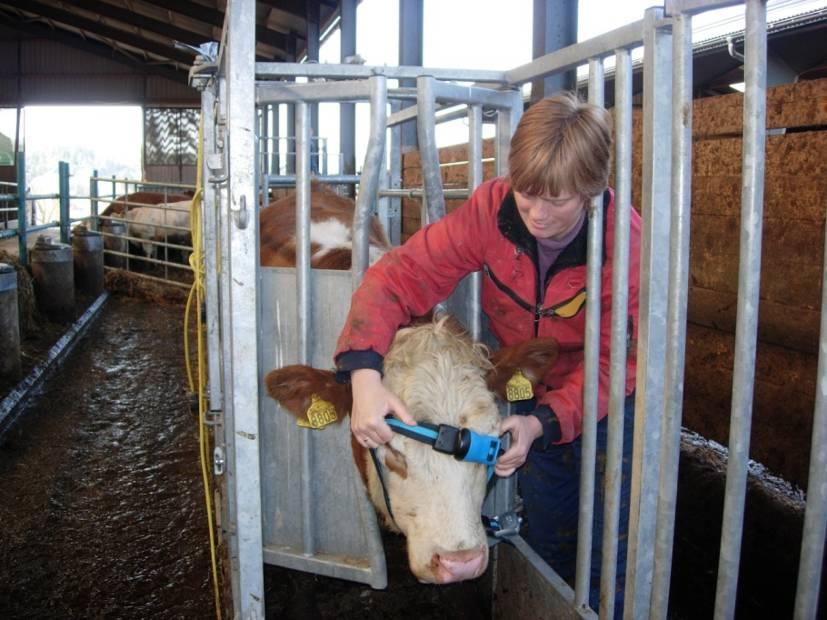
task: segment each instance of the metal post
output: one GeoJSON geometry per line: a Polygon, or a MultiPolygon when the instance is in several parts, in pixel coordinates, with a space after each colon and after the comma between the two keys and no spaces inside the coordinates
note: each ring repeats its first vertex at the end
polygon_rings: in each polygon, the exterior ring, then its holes
{"type": "Polygon", "coordinates": [[[510,144],[511,138],[515,132],[523,111],[523,104],[521,94],[519,90],[510,91],[511,97],[511,103],[510,108],[498,111],[496,123],[495,154],[495,174],[499,176],[505,175],[508,170],[508,159],[510,151],[510,144]]]}
{"type": "Polygon", "coordinates": [[[672,171],[672,208],[669,291],[668,296],[665,402],[663,421],[663,439],[661,445],[655,555],[650,618],[666,619],[668,609],[680,447],[685,351],[689,261],[691,181],[692,109],[692,15],[678,14],[672,19],[673,45],[672,145],[671,167],[672,171]]]}
{"type": "Polygon", "coordinates": [[[229,197],[229,287],[230,305],[225,309],[233,315],[228,335],[231,350],[232,389],[230,407],[234,421],[234,468],[235,472],[236,532],[238,548],[239,612],[243,618],[264,616],[263,563],[261,506],[259,408],[258,345],[257,251],[258,219],[255,208],[257,192],[254,166],[255,152],[254,135],[255,127],[254,72],[255,50],[255,0],[230,0],[226,8],[227,24],[227,45],[225,50],[228,109],[229,197]]]}
{"type": "Polygon", "coordinates": [[[360,180],[360,190],[358,194],[353,225],[353,253],[352,266],[353,288],[357,288],[369,263],[369,220],[379,187],[379,177],[384,168],[383,161],[386,134],[387,112],[387,78],[383,76],[374,76],[369,78],[370,94],[370,134],[364,163],[360,180]]]}
{"type": "MultiPolygon", "coordinates": [[[[399,0],[399,53],[398,58],[400,66],[422,66],[423,58],[423,38],[424,4],[423,0],[399,0]]],[[[401,125],[401,146],[403,154],[417,149],[418,131],[412,120],[401,125]]],[[[398,84],[402,87],[410,87],[415,85],[414,79],[401,79],[398,84]]]]}
{"type": "MultiPolygon", "coordinates": [[[[583,393],[582,450],[580,469],[579,515],[577,543],[577,558],[575,584],[575,606],[585,608],[589,607],[589,596],[591,577],[592,530],[593,526],[597,422],[598,408],[600,342],[600,326],[602,299],[601,283],[603,242],[603,196],[593,197],[588,213],[587,280],[588,302],[586,306],[586,324],[584,342],[584,378],[583,393]]],[[[604,100],[604,72],[602,59],[590,59],[589,64],[589,103],[602,107],[604,100]]]]}
{"type": "Polygon", "coordinates": [[[27,249],[27,242],[26,197],[27,191],[25,169],[25,155],[22,151],[17,154],[16,178],[17,186],[17,211],[18,257],[21,264],[25,265],[28,264],[27,249]]]}
{"type": "MultiPolygon", "coordinates": [[[[401,140],[402,134],[400,125],[395,125],[390,128],[391,141],[389,159],[390,170],[389,187],[393,189],[402,189],[402,151],[401,140]]],[[[402,213],[400,197],[390,197],[388,209],[389,217],[389,226],[387,231],[390,243],[395,246],[401,245],[402,213]]],[[[391,112],[395,113],[401,109],[401,104],[397,102],[391,102],[391,112]]]]}
{"type": "Polygon", "coordinates": [[[670,220],[669,207],[670,193],[671,115],[669,105],[671,97],[671,33],[663,23],[663,8],[647,8],[644,20],[644,90],[641,266],[640,279],[636,393],[630,515],[624,614],[625,620],[633,620],[647,615],[650,607],[657,500],[660,415],[663,410],[668,276],[668,261],[670,242],[670,220]]]}
{"type": "Polygon", "coordinates": [[[616,51],[615,90],[615,204],[612,294],[612,316],[610,364],[610,388],[608,410],[608,429],[604,485],[605,491],[600,603],[599,611],[600,617],[610,620],[614,617],[615,587],[617,576],[618,538],[622,468],[627,352],[631,191],[632,131],[632,64],[629,50],[621,49],[616,51]]]}
{"type": "MultiPolygon", "coordinates": [[[[483,168],[482,105],[473,105],[468,108],[469,133],[468,162],[469,166],[468,175],[468,188],[471,193],[483,182],[483,168]]],[[[477,271],[470,275],[469,306],[468,310],[469,332],[474,340],[480,340],[482,335],[481,312],[481,291],[482,283],[481,272],[477,271]]]]}
{"type": "Polygon", "coordinates": [[[733,388],[728,459],[721,543],[715,605],[715,619],[734,618],[739,570],[751,426],[760,280],[766,125],[766,0],[747,0],[745,28],[745,90],[743,112],[743,145],[740,255],[733,388]]]}
{"type": "MultiPolygon", "coordinates": [[[[355,157],[355,105],[351,103],[340,103],[340,149],[343,158],[341,170],[337,171],[341,174],[355,174],[356,170],[355,157]]],[[[340,12],[341,16],[340,29],[341,40],[340,47],[340,56],[341,62],[356,54],[356,0],[341,0],[340,5],[340,12]]],[[[348,186],[349,195],[353,196],[353,186],[348,186]]]]}
{"type": "Polygon", "coordinates": [[[427,76],[417,77],[417,136],[420,147],[420,156],[427,208],[427,223],[434,222],[442,218],[445,214],[445,207],[442,182],[439,164],[439,156],[436,141],[434,119],[436,115],[436,103],[434,91],[434,78],[427,76]]]}
{"type": "Polygon", "coordinates": [[[71,242],[69,232],[71,223],[70,218],[69,183],[69,166],[68,162],[60,161],[58,173],[59,181],[59,219],[60,237],[61,243],[68,244],[71,242]]]}
{"type": "MultiPolygon", "coordinates": [[[[577,0],[533,0],[533,59],[554,51],[577,43],[578,4],[577,0]]],[[[533,102],[562,90],[573,90],[576,86],[576,71],[572,70],[560,72],[533,80],[531,93],[533,102]]]]}
{"type": "Polygon", "coordinates": [[[91,217],[90,228],[94,231],[98,231],[99,227],[98,212],[99,208],[98,189],[98,170],[93,170],[92,178],[90,181],[90,207],[91,217]]]}
{"type": "Polygon", "coordinates": [[[827,527],[827,226],[825,232],[825,260],[822,278],[822,292],[819,358],[816,384],[817,388],[814,412],[806,506],[795,605],[794,620],[806,620],[815,619],[818,610],[819,594],[825,545],[825,527],[827,527]]]}
{"type": "MultiPolygon", "coordinates": [[[[310,364],[310,324],[312,313],[310,305],[310,216],[311,116],[308,103],[304,101],[295,103],[296,119],[296,215],[297,227],[296,236],[297,320],[298,338],[297,363],[302,364],[310,364]]],[[[314,539],[311,476],[303,475],[301,480],[302,490],[302,524],[303,552],[308,555],[313,555],[315,551],[315,543],[314,539]]],[[[311,460],[313,438],[309,429],[300,429],[300,444],[302,471],[306,473],[312,471],[311,460]]]]}

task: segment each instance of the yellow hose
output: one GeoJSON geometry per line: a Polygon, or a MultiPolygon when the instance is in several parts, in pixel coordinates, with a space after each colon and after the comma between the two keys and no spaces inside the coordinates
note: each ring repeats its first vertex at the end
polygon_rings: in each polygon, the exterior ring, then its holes
{"type": "Polygon", "coordinates": [[[203,147],[203,117],[200,122],[197,155],[197,174],[196,187],[191,204],[191,233],[193,250],[189,258],[189,262],[193,275],[193,283],[189,293],[185,309],[184,348],[186,368],[190,391],[197,393],[198,407],[199,450],[209,533],[210,550],[216,617],[221,620],[222,615],[212,503],[208,465],[210,461],[208,439],[206,431],[206,412],[207,406],[206,387],[207,383],[203,318],[202,313],[204,294],[204,257],[201,235],[201,211],[203,190],[202,169],[203,147]],[[193,378],[190,359],[189,330],[193,298],[196,302],[197,333],[197,379],[193,378]]]}

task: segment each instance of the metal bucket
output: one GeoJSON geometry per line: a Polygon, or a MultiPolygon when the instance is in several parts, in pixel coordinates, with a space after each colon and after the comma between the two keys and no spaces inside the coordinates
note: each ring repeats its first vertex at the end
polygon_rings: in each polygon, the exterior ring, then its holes
{"type": "Polygon", "coordinates": [[[74,272],[72,250],[69,245],[54,242],[46,236],[40,236],[30,253],[31,268],[33,273],[35,294],[39,310],[51,320],[57,322],[64,323],[74,321],[74,272]]]}
{"type": "Polygon", "coordinates": [[[126,255],[128,251],[127,228],[126,222],[115,220],[105,220],[101,227],[104,238],[104,246],[106,251],[105,260],[105,265],[117,268],[124,268],[126,265],[126,255]]]}
{"type": "Polygon", "coordinates": [[[17,274],[13,266],[5,263],[0,263],[0,376],[9,377],[15,379],[19,378],[21,369],[19,322],[17,286],[17,274]]]}
{"type": "Polygon", "coordinates": [[[79,292],[97,297],[104,291],[103,235],[90,231],[84,227],[78,226],[73,230],[72,244],[74,263],[74,274],[76,287],[79,292]]]}

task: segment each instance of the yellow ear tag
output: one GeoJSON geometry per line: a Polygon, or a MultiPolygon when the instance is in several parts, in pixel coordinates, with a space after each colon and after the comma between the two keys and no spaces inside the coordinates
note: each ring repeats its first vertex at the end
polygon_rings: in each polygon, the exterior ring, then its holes
{"type": "Polygon", "coordinates": [[[524,375],[521,370],[517,369],[514,374],[509,380],[506,385],[506,397],[509,402],[532,399],[534,395],[531,383],[524,375]]]}
{"type": "Polygon", "coordinates": [[[306,413],[307,421],[300,419],[297,422],[298,426],[307,428],[320,429],[338,420],[335,408],[333,404],[320,398],[315,394],[311,394],[311,403],[306,413]]]}

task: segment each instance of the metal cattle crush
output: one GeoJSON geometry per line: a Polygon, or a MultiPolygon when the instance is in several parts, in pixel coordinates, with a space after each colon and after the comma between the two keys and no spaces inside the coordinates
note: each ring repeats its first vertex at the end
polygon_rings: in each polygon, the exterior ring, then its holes
{"type": "MultiPolygon", "coordinates": [[[[667,618],[682,407],[688,274],[692,111],[692,17],[699,12],[739,3],[713,0],[672,0],[646,11],[643,19],[504,72],[255,62],[255,1],[230,0],[219,55],[193,68],[192,83],[201,89],[204,126],[204,235],[209,363],[209,407],[216,434],[216,475],[223,472],[226,497],[222,527],[230,542],[235,616],[264,617],[263,563],[271,563],[385,587],[384,558],[374,516],[351,468],[334,456],[347,444],[348,428],[318,435],[289,423],[263,395],[262,377],[269,368],[293,362],[330,367],[331,347],[346,312],[343,304],[367,267],[367,218],[376,211],[377,197],[393,197],[384,164],[386,149],[391,153],[391,170],[398,172],[398,143],[386,144],[386,129],[416,117],[428,220],[440,218],[445,210],[434,132],[435,113],[443,105],[465,104],[469,120],[470,190],[482,181],[481,107],[497,110],[496,172],[503,173],[509,139],[523,108],[518,88],[529,81],[588,64],[588,100],[603,105],[604,59],[615,59],[616,231],[628,231],[631,188],[632,96],[632,49],[643,45],[643,163],[640,316],[632,493],[624,618],[667,618]],[[321,102],[370,102],[370,141],[360,177],[343,180],[359,183],[352,273],[309,270],[310,105],[321,102]],[[296,108],[297,269],[260,268],[258,264],[258,207],[269,183],[257,172],[256,105],[289,104],[296,108]],[[416,88],[390,88],[388,80],[416,78],[416,88]],[[389,102],[411,103],[388,116],[389,102]],[[299,76],[311,79],[305,83],[277,80],[299,76]],[[345,511],[355,518],[336,519],[345,511]]],[[[755,360],[763,198],[766,70],[766,4],[758,0],[747,0],[741,252],[731,430],[715,618],[734,618],[748,458],[755,360]]],[[[617,538],[619,478],[608,476],[600,610],[588,608],[588,584],[593,507],[599,335],[597,308],[589,306],[587,325],[584,450],[576,581],[573,591],[517,536],[497,549],[497,582],[512,584],[511,595],[498,594],[493,616],[611,618],[617,538]]],[[[816,617],[827,514],[827,368],[820,358],[808,497],[794,618],[816,617]]],[[[613,318],[608,469],[620,470],[625,344],[625,311],[613,318]]],[[[590,225],[588,287],[598,291],[602,226],[590,225]]],[[[468,295],[457,302],[475,336],[481,336],[477,282],[472,276],[468,295]]],[[[624,307],[628,270],[617,269],[612,287],[613,308],[624,307]]],[[[490,501],[503,510],[510,505],[516,482],[505,480],[490,501]]],[[[626,265],[629,239],[618,233],[615,263],[626,265]]],[[[827,320],[822,310],[821,356],[827,355],[827,320]]],[[[389,225],[396,214],[380,204],[378,211],[389,225]]],[[[599,202],[589,216],[598,224],[603,216],[599,202]]]]}

